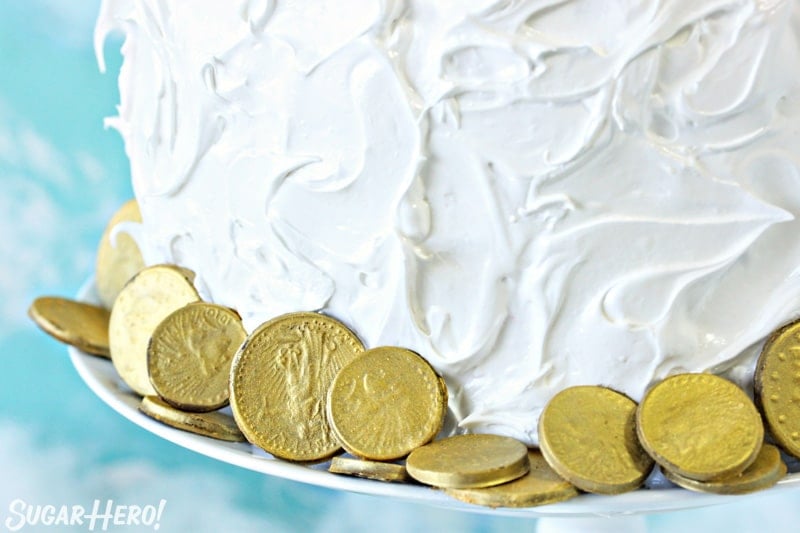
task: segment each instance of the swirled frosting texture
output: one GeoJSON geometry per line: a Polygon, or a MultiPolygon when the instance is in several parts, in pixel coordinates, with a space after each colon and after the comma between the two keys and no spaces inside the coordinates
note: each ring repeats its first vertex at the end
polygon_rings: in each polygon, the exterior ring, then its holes
{"type": "Polygon", "coordinates": [[[535,444],[538,413],[557,391],[574,384],[605,384],[639,399],[650,383],[673,372],[711,370],[747,380],[755,347],[771,329],[797,315],[800,308],[800,2],[793,0],[557,0],[344,0],[147,2],[104,0],[96,34],[98,53],[109,30],[125,32],[119,116],[108,120],[123,135],[144,220],[140,238],[147,263],[175,262],[195,270],[204,297],[238,309],[251,329],[267,318],[289,311],[320,310],[348,322],[370,346],[397,344],[419,351],[446,377],[456,418],[463,429],[504,433],[535,444]]]}

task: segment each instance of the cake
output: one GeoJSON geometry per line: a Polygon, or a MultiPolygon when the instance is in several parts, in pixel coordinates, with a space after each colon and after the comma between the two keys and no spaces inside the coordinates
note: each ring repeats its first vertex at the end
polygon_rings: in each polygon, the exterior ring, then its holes
{"type": "Polygon", "coordinates": [[[102,70],[104,38],[112,31],[124,32],[119,114],[107,123],[122,133],[144,222],[133,232],[147,264],[175,263],[196,271],[196,285],[204,299],[236,308],[250,331],[269,318],[292,311],[320,311],[346,322],[368,346],[399,345],[420,353],[446,378],[452,416],[462,430],[500,433],[535,445],[538,414],[554,393],[574,384],[606,385],[639,400],[650,384],[679,371],[712,371],[748,385],[759,346],[771,331],[800,314],[800,2],[787,0],[620,1],[457,0],[343,0],[148,2],[104,0],[94,38],[102,70]]]}

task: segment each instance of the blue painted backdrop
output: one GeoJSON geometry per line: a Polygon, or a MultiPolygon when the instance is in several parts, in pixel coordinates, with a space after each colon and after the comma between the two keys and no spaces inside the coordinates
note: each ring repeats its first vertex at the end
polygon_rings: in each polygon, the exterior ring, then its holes
{"type": "Polygon", "coordinates": [[[110,214],[131,195],[127,162],[119,135],[103,129],[103,117],[115,114],[119,41],[106,44],[109,74],[100,76],[92,49],[92,30],[98,6],[96,0],[0,0],[0,358],[0,532],[12,516],[8,507],[18,498],[33,504],[90,506],[95,499],[142,505],[167,500],[159,531],[414,531],[504,531],[511,527],[556,531],[577,526],[579,530],[628,528],[636,531],[707,530],[713,525],[733,531],[788,530],[800,522],[800,491],[778,497],[766,495],[735,499],[728,506],[611,522],[523,521],[456,513],[379,498],[342,493],[263,476],[210,460],[157,439],[113,413],[84,386],[68,361],[65,348],[38,331],[26,318],[26,308],[36,295],[72,295],[91,273],[96,243],[110,214]]]}

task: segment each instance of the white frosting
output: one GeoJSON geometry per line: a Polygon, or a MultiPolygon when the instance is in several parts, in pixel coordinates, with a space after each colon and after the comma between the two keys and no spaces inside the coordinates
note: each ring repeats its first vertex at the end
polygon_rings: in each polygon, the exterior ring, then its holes
{"type": "Polygon", "coordinates": [[[119,116],[108,121],[123,135],[143,216],[142,246],[146,262],[175,262],[197,271],[199,288],[207,298],[239,309],[250,329],[270,317],[289,311],[320,310],[349,323],[369,346],[397,344],[419,351],[447,378],[453,410],[463,429],[505,433],[535,444],[538,413],[555,392],[575,384],[605,384],[639,399],[650,383],[673,372],[712,370],[748,380],[757,342],[800,310],[800,6],[797,0],[412,0],[162,1],[104,0],[96,34],[98,55],[108,31],[125,31],[119,116]]]}

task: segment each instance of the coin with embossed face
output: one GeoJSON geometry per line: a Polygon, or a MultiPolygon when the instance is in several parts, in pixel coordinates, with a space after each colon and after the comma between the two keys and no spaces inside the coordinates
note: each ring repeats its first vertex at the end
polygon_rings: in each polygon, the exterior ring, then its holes
{"type": "Polygon", "coordinates": [[[408,475],[404,466],[399,464],[335,456],[332,460],[328,470],[332,473],[343,474],[370,479],[389,482],[402,482],[409,479],[408,475]]]}
{"type": "Polygon", "coordinates": [[[251,333],[235,355],[231,368],[231,408],[239,426],[249,441],[277,457],[294,461],[310,462],[325,459],[333,455],[340,449],[340,445],[326,419],[325,409],[326,393],[338,371],[364,351],[363,345],[356,335],[340,322],[330,317],[317,313],[292,313],[275,318],[263,324],[251,333]]]}
{"type": "Polygon", "coordinates": [[[651,388],[646,394],[637,411],[637,430],[641,443],[654,459],[665,469],[694,480],[703,481],[739,474],[755,460],[763,443],[764,431],[760,415],[750,399],[737,385],[721,377],[710,374],[680,374],[668,378],[651,388]]]}
{"type": "Polygon", "coordinates": [[[653,461],[638,442],[635,424],[636,403],[625,395],[604,387],[594,386],[577,386],[566,389],[555,395],[545,407],[539,419],[539,438],[542,454],[555,471],[580,489],[593,493],[616,494],[632,490],[641,485],[653,466],[653,461]]]}
{"type": "Polygon", "coordinates": [[[378,460],[389,460],[403,457],[414,449],[431,441],[441,430],[447,405],[447,395],[439,377],[431,366],[419,355],[409,350],[396,347],[379,347],[367,351],[341,369],[335,378],[328,393],[327,406],[328,421],[345,450],[359,457],[378,460]]]}
{"type": "Polygon", "coordinates": [[[204,302],[195,302],[178,309],[164,319],[154,331],[148,346],[148,368],[151,383],[160,397],[173,406],[187,411],[211,411],[228,404],[231,359],[247,336],[239,315],[229,308],[204,302]]]}
{"type": "Polygon", "coordinates": [[[787,468],[780,456],[780,452],[776,447],[769,444],[764,444],[759,454],[754,462],[740,474],[707,481],[697,481],[666,470],[663,475],[676,484],[690,490],[720,494],[744,494],[768,488],[776,484],[787,473],[787,468]]]}
{"type": "Polygon", "coordinates": [[[130,200],[122,206],[111,218],[101,238],[97,252],[96,261],[95,282],[98,294],[103,305],[110,309],[123,286],[137,273],[145,267],[141,253],[136,243],[128,231],[131,225],[143,222],[136,200],[130,200]]]}
{"type": "Polygon", "coordinates": [[[781,328],[772,334],[765,344],[757,364],[754,380],[756,401],[764,415],[768,429],[775,440],[787,453],[800,458],[800,320],[781,328]]]}
{"type": "Polygon", "coordinates": [[[59,297],[39,297],[33,302],[28,311],[29,316],[42,330],[58,340],[76,347],[84,352],[109,358],[109,344],[108,335],[109,313],[106,309],[96,306],[59,297]]]}
{"type": "Polygon", "coordinates": [[[513,481],[491,487],[470,489],[443,489],[445,493],[457,499],[468,503],[492,507],[510,507],[514,508],[538,506],[566,500],[575,497],[579,493],[576,487],[559,476],[547,463],[539,451],[529,449],[528,456],[530,467],[529,473],[513,481]]]}
{"type": "Polygon", "coordinates": [[[409,475],[420,482],[443,488],[475,488],[488,487],[508,482],[521,477],[529,471],[529,465],[526,446],[513,438],[490,434],[468,434],[450,437],[425,445],[413,451],[407,458],[406,467],[409,475]]]}
{"type": "Polygon", "coordinates": [[[156,396],[145,396],[140,403],[139,410],[144,414],[169,426],[186,431],[221,440],[236,442],[244,442],[246,439],[236,425],[234,420],[231,416],[218,412],[199,413],[182,411],[168,404],[156,396]]]}
{"type": "Polygon", "coordinates": [[[142,270],[125,286],[118,296],[111,311],[109,326],[109,341],[112,361],[121,378],[136,392],[141,395],[155,395],[156,392],[149,380],[147,358],[147,347],[153,332],[163,319],[176,310],[200,299],[193,285],[189,271],[169,265],[156,265],[142,270]]]}

